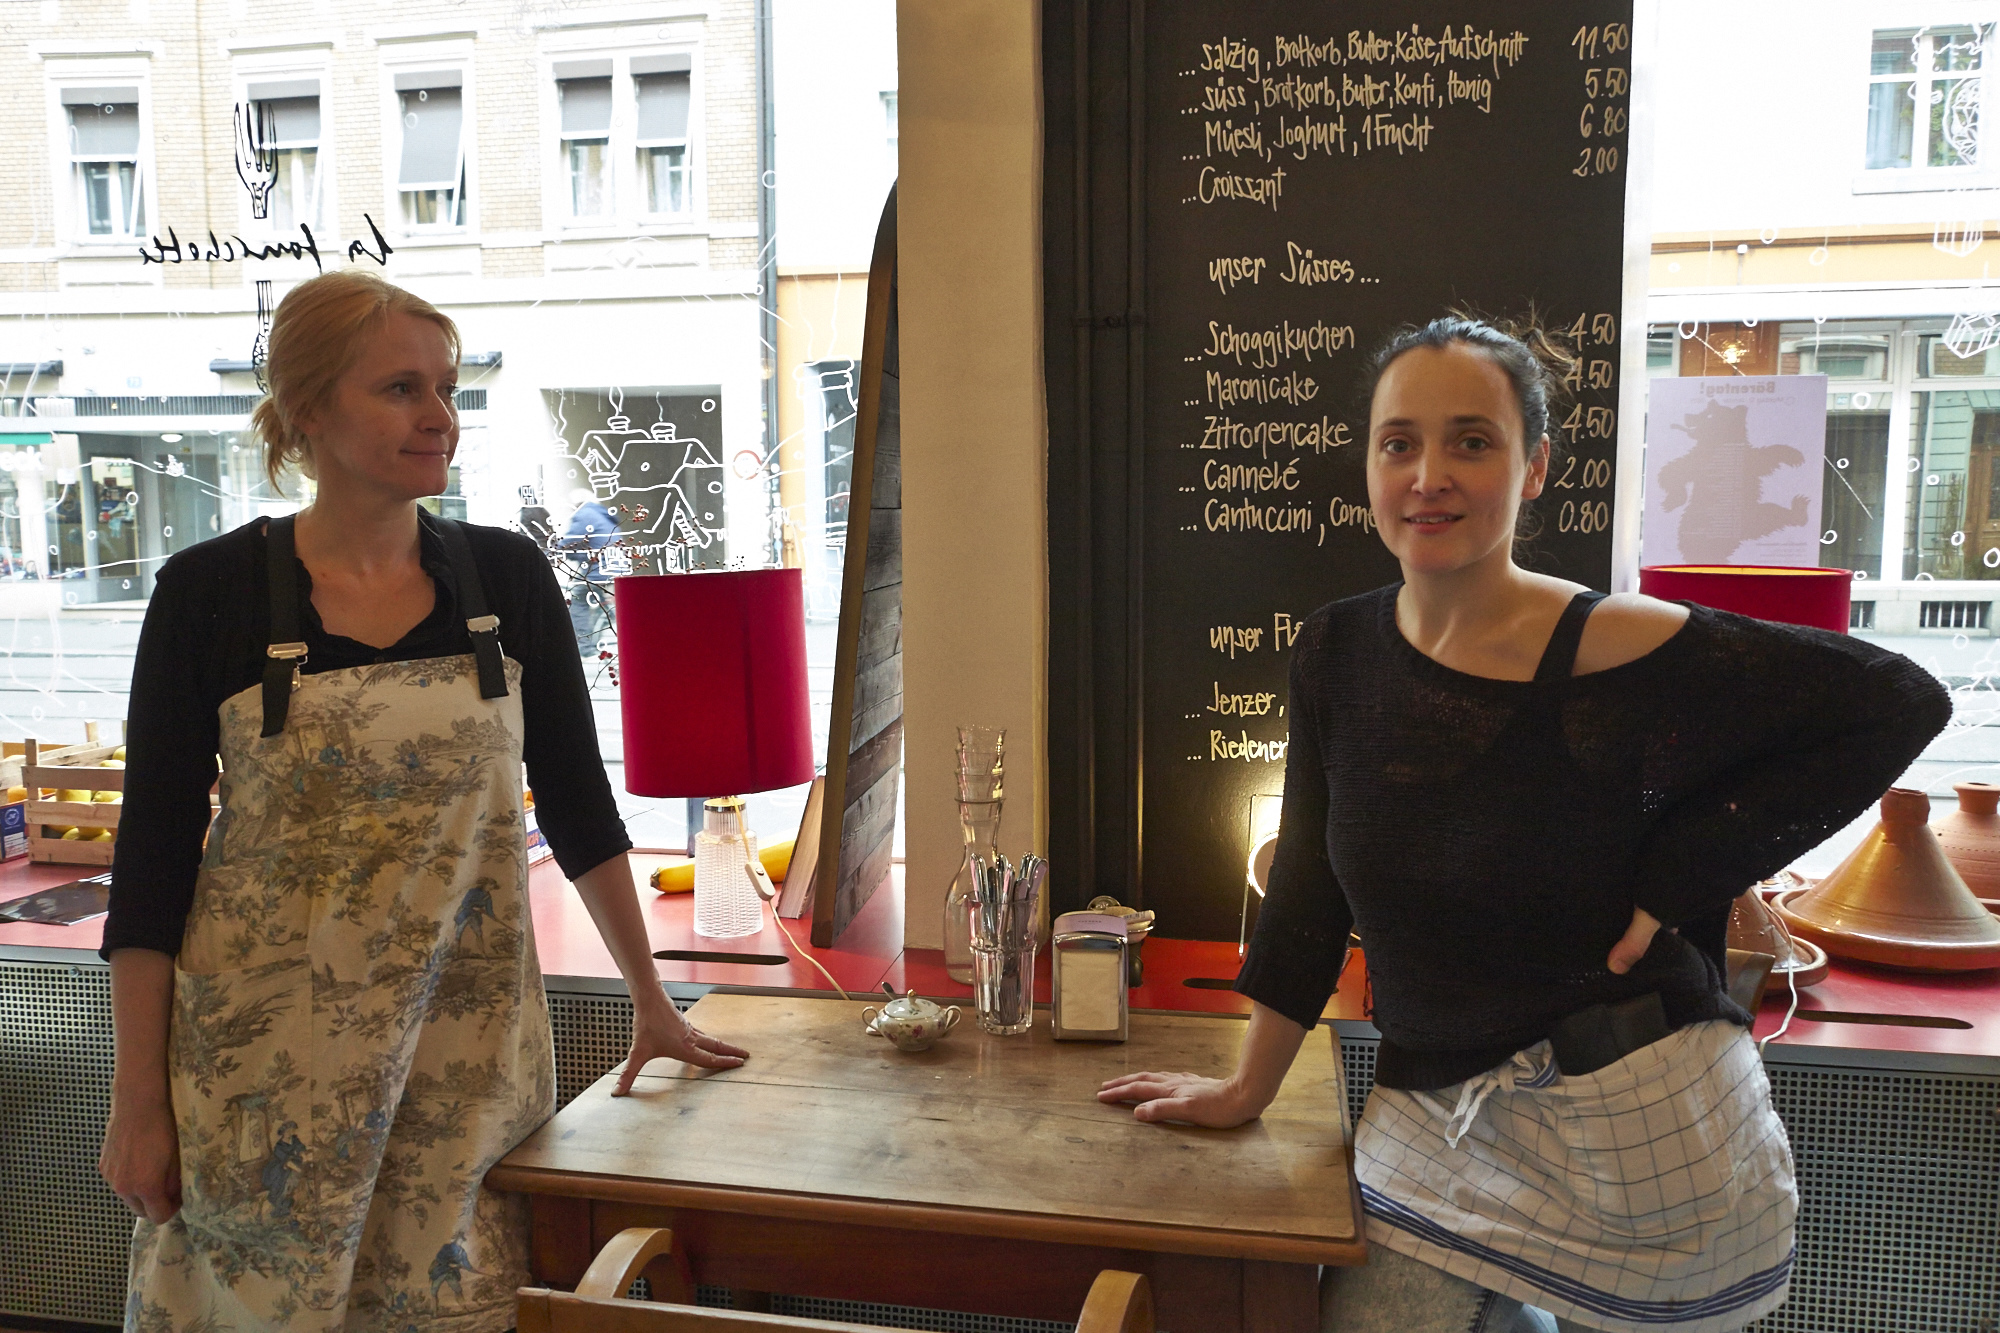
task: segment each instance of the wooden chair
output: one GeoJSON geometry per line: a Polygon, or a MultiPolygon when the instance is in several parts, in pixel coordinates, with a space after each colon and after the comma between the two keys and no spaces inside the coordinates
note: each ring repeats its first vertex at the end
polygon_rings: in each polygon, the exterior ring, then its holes
{"type": "MultiPolygon", "coordinates": [[[[881,1327],[693,1306],[693,1286],[685,1256],[674,1251],[670,1229],[637,1227],[624,1230],[605,1245],[584,1275],[574,1294],[539,1288],[520,1288],[517,1306],[517,1333],[769,1333],[789,1329],[799,1333],[898,1333],[881,1327]],[[621,1299],[633,1281],[643,1274],[656,1291],[663,1291],[676,1303],[657,1303],[621,1299]]],[[[1077,1333],[1153,1333],[1154,1321],[1149,1285],[1143,1275],[1106,1269],[1099,1274],[1088,1294],[1077,1325],[1077,1333]]]]}

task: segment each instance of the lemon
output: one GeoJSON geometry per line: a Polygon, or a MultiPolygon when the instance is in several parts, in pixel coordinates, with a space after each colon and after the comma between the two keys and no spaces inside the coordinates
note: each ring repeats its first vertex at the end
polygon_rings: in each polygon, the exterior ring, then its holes
{"type": "Polygon", "coordinates": [[[83,834],[81,829],[77,827],[70,827],[60,835],[61,840],[72,840],[79,841],[83,840],[83,834]]]}
{"type": "Polygon", "coordinates": [[[115,830],[108,828],[101,828],[80,840],[99,842],[110,842],[115,840],[115,830]]]}
{"type": "Polygon", "coordinates": [[[126,748],[123,744],[113,749],[111,758],[123,764],[127,757],[126,748]]]}
{"type": "Polygon", "coordinates": [[[98,790],[93,793],[92,799],[94,803],[122,803],[122,792],[113,790],[98,790]]]}
{"type": "Polygon", "coordinates": [[[119,759],[107,759],[99,762],[98,767],[102,768],[123,769],[125,765],[124,761],[119,759]]]}
{"type": "Polygon", "coordinates": [[[87,789],[60,789],[58,793],[56,799],[60,801],[69,802],[89,803],[92,799],[92,792],[87,789]]]}
{"type": "Polygon", "coordinates": [[[6,799],[6,803],[12,803],[25,800],[29,797],[26,787],[17,785],[8,788],[6,799]]]}

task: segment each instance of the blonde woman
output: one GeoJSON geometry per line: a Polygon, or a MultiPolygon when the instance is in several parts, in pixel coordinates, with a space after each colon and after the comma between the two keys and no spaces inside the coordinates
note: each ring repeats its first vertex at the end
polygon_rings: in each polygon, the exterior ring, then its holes
{"type": "Polygon", "coordinates": [[[481,1185],[488,1167],[553,1112],[553,1052],[525,888],[521,769],[537,789],[540,822],[625,977],[635,1005],[635,1035],[620,1092],[647,1058],[671,1056],[714,1068],[739,1064],[746,1052],[691,1030],[659,988],[562,595],[540,549],[520,535],[433,518],[417,502],[444,490],[457,444],[457,328],[431,304],[352,267],[302,283],[279,306],[268,341],[269,394],[253,417],[274,484],[292,466],[317,481],[314,503],[294,517],[257,521],[180,554],[162,566],[134,665],[127,793],[104,948],[111,965],[116,1048],[113,1102],[99,1169],[135,1214],[127,1328],[510,1328],[515,1287],[527,1279],[525,1209],[481,1185]],[[211,828],[208,796],[221,754],[220,809],[211,828]]]}

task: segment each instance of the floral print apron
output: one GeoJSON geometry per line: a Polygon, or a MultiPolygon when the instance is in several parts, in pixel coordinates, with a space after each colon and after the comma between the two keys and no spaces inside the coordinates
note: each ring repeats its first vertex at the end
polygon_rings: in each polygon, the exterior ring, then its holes
{"type": "MultiPolygon", "coordinates": [[[[526,1203],[482,1187],[487,1169],[554,1112],[554,1053],[525,889],[520,665],[505,661],[505,693],[495,698],[501,664],[490,622],[479,653],[318,673],[293,683],[275,735],[262,735],[264,691],[253,686],[221,706],[221,809],[211,829],[175,974],[169,1069],[180,1144],[183,1208],[168,1224],[135,1226],[126,1317],[128,1331],[510,1329],[516,1288],[528,1282],[526,1203]]],[[[468,554],[457,580],[470,610],[483,601],[468,554]]]]}

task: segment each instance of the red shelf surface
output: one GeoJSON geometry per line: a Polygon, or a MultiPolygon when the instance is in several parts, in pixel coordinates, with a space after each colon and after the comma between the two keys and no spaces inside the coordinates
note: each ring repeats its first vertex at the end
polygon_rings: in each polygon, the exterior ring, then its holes
{"type": "MultiPolygon", "coordinates": [[[[660,895],[642,885],[639,891],[653,949],[712,955],[739,953],[784,956],[788,961],[775,966],[707,959],[656,961],[660,977],[673,983],[826,990],[826,981],[796,954],[811,953],[852,993],[875,992],[882,982],[946,1000],[970,1001],[970,989],[948,979],[940,951],[903,948],[902,867],[898,866],[833,949],[812,949],[809,922],[786,922],[802,949],[795,951],[769,922],[760,933],[735,940],[707,940],[692,932],[692,894],[660,895]]],[[[2000,971],[1940,975],[1907,973],[1835,961],[1827,981],[1801,994],[1800,1013],[1775,1046],[1835,1051],[1912,1052],[2000,1061],[2000,971]],[[1815,1021],[1816,1011],[1871,1016],[1872,1022],[1815,1021]]],[[[1158,939],[1143,945],[1144,983],[1130,994],[1133,1009],[1248,1014],[1251,1003],[1227,988],[1240,966],[1235,943],[1158,939]]],[[[615,983],[618,974],[581,901],[552,861],[530,872],[530,895],[537,945],[545,976],[615,983]]],[[[0,945],[96,950],[101,942],[102,917],[70,927],[0,922],[0,945]]],[[[20,858],[0,866],[0,902],[96,873],[93,867],[37,865],[20,858]]],[[[1356,1021],[1367,1017],[1364,962],[1358,949],[1323,1016],[1356,1021]]],[[[1778,1029],[1789,995],[1781,984],[1770,990],[1754,1031],[1760,1039],[1778,1029]]],[[[1047,951],[1037,961],[1038,999],[1048,1000],[1047,951]]]]}

